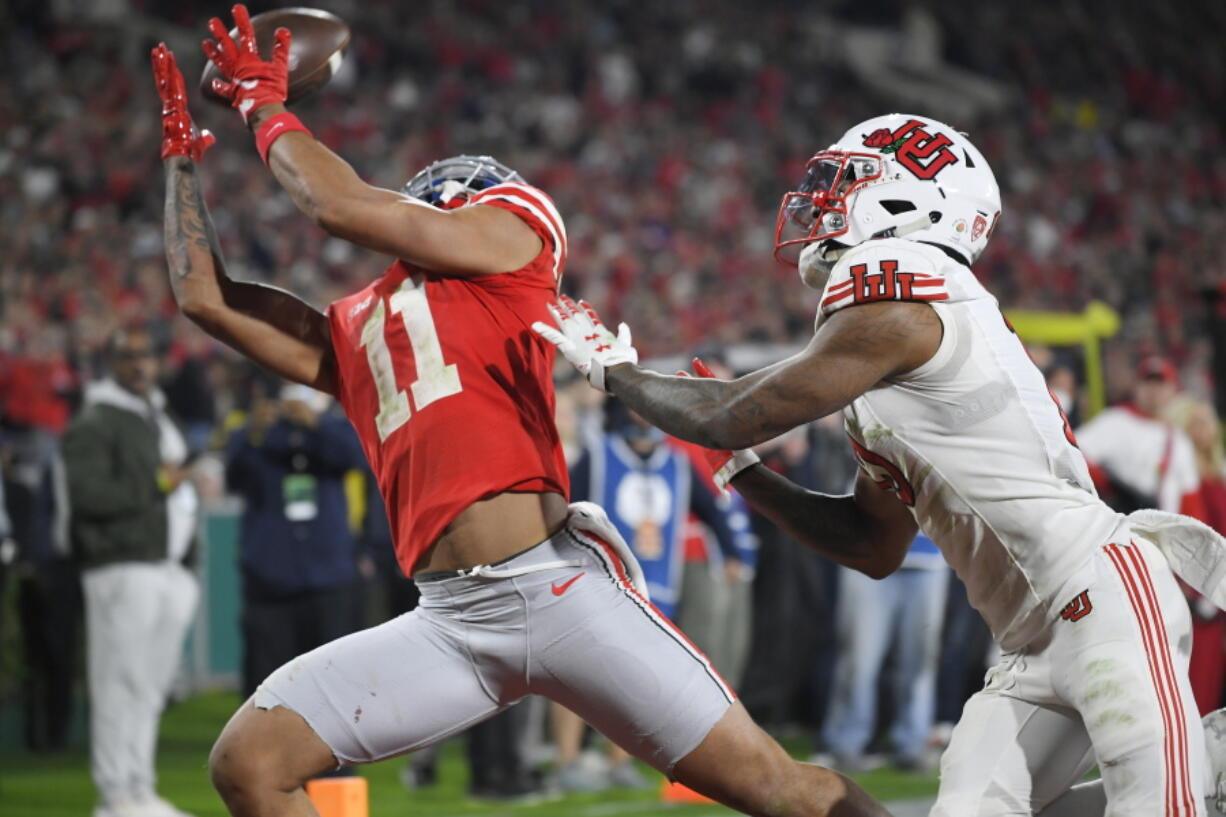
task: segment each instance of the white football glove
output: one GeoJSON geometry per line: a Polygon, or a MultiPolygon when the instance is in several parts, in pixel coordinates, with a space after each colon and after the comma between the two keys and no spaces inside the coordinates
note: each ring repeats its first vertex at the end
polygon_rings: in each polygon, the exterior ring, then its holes
{"type": "Polygon", "coordinates": [[[639,355],[632,344],[630,328],[623,322],[619,326],[617,335],[613,335],[600,319],[593,307],[584,301],[576,302],[566,296],[562,296],[548,307],[556,323],[556,328],[540,321],[535,322],[532,328],[539,335],[556,346],[560,353],[581,373],[585,375],[592,387],[605,392],[605,369],[623,363],[637,364],[639,355]]]}

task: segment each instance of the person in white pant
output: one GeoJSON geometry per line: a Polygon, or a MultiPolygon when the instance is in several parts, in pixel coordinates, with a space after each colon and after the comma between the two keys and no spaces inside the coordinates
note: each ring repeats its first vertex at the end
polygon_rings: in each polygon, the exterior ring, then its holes
{"type": "Polygon", "coordinates": [[[872,737],[877,714],[878,680],[888,653],[894,656],[891,689],[894,715],[890,728],[894,765],[904,769],[919,769],[925,762],[923,754],[934,719],[937,666],[949,571],[935,543],[919,533],[898,571],[879,581],[846,567],[840,567],[837,609],[838,657],[833,691],[823,730],[823,739],[832,754],[833,767],[860,772],[867,764],[864,752],[872,737]]]}
{"type": "Polygon", "coordinates": [[[189,454],[183,435],[164,410],[165,398],[154,385],[158,364],[153,339],[143,328],[116,331],[108,345],[112,377],[88,387],[85,407],[66,432],[63,449],[70,494],[73,549],[81,565],[85,601],[92,774],[100,796],[93,817],[182,817],[186,814],[156,795],[154,763],[158,724],[177,667],[185,635],[200,593],[194,576],[184,565],[194,537],[198,498],[182,467],[189,454]]]}

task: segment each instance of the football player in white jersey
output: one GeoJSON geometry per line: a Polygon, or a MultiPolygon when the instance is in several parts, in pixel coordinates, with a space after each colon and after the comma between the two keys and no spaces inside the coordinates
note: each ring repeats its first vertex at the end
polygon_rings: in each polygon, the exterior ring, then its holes
{"type": "MultiPolygon", "coordinates": [[[[969,701],[943,758],[935,817],[985,817],[1038,814],[1098,763],[1108,815],[1205,815],[1205,743],[1187,677],[1191,619],[1165,553],[1195,540],[1202,556],[1226,554],[1224,540],[1183,516],[1133,521],[1100,502],[1065,416],[994,300],[969,269],[990,240],[1001,210],[998,187],[987,161],[962,133],[925,117],[890,115],[862,122],[810,160],[801,186],[783,197],[777,224],[776,257],[798,264],[804,283],[823,292],[814,337],[805,350],[790,358],[732,381],[666,376],[640,368],[626,326],[614,337],[588,305],[559,301],[556,327],[534,327],[590,379],[667,432],[714,449],[744,449],[838,410],[862,467],[852,496],[834,497],[807,491],[765,468],[748,452],[729,453],[717,478],[730,480],[754,507],[792,535],[838,562],[879,578],[897,569],[918,527],[938,544],[1002,647],[1002,660],[988,675],[986,686],[969,701]]],[[[1222,583],[1217,561],[1171,557],[1192,585],[1222,583]]]]}

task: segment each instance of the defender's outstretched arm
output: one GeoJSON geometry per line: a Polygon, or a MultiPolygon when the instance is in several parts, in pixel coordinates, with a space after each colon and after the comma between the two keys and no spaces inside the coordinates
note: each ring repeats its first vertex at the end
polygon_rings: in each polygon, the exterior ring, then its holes
{"type": "Polygon", "coordinates": [[[732,381],[665,376],[624,362],[604,371],[605,388],[663,431],[710,448],[747,448],[773,438],[793,428],[839,410],[884,379],[916,368],[933,356],[942,338],[941,322],[933,309],[924,303],[883,302],[846,308],[828,317],[805,350],[788,359],[732,381]]]}
{"type": "Polygon", "coordinates": [[[854,495],[832,496],[807,490],[760,464],[746,469],[732,479],[732,484],[753,508],[794,538],[831,560],[877,579],[884,578],[900,566],[919,529],[908,507],[887,488],[876,484],[863,472],[858,473],[854,495]]]}

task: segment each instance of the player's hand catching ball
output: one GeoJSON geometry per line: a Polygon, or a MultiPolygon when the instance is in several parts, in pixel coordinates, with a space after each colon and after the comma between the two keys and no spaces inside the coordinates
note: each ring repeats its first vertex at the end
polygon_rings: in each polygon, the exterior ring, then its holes
{"type": "Polygon", "coordinates": [[[216,140],[208,130],[198,132],[187,109],[187,96],[184,81],[173,54],[163,42],[151,51],[152,68],[162,107],[162,126],[163,136],[160,156],[165,160],[173,156],[183,156],[198,162],[204,153],[216,140]]]}
{"type": "Polygon", "coordinates": [[[229,101],[248,124],[253,112],[266,105],[284,103],[288,95],[289,74],[288,61],[292,36],[288,28],[280,27],[275,31],[272,59],[265,62],[260,56],[256,42],[256,37],[246,6],[237,3],[232,10],[238,39],[236,44],[220,19],[215,17],[209,20],[209,28],[215,39],[203,41],[202,46],[205,54],[226,80],[214,79],[212,87],[215,92],[229,101]]]}
{"type": "MultiPolygon", "coordinates": [[[[713,479],[720,490],[726,495],[728,483],[738,474],[760,461],[759,455],[749,449],[727,450],[721,449],[703,449],[704,456],[712,471],[713,479]]],[[[700,358],[693,358],[692,363],[695,373],[702,378],[716,378],[714,374],[700,358]]],[[[678,376],[689,377],[688,372],[678,371],[678,376]]]]}
{"type": "Polygon", "coordinates": [[[584,301],[576,302],[566,296],[562,296],[548,308],[555,319],[556,328],[540,321],[535,322],[532,327],[535,332],[558,348],[559,352],[577,369],[586,376],[590,384],[598,390],[605,391],[604,370],[622,363],[638,363],[638,353],[632,344],[631,333],[627,324],[621,322],[616,336],[605,326],[592,306],[584,301]]]}

